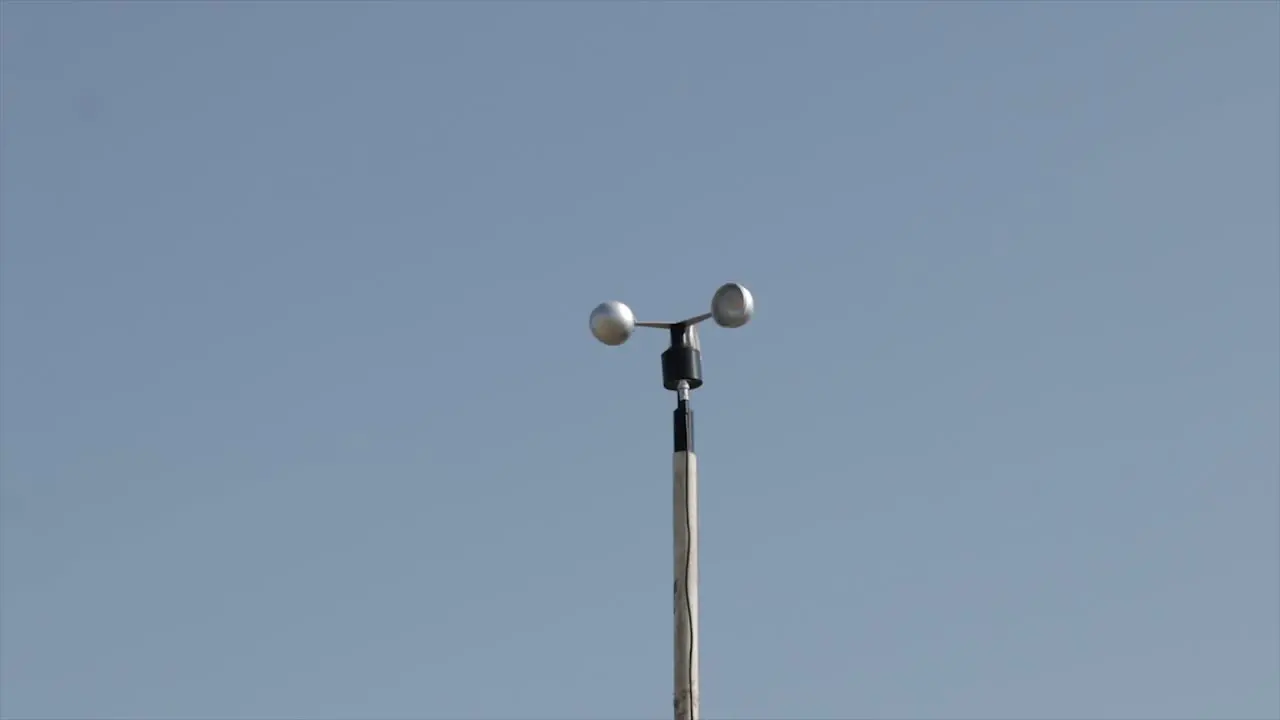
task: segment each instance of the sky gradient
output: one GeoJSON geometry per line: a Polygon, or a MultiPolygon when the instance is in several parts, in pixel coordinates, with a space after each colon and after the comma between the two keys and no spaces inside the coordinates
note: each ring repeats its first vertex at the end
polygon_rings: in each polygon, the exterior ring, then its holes
{"type": "Polygon", "coordinates": [[[758,315],[745,329],[702,333],[706,386],[695,393],[702,510],[702,707],[706,718],[1280,718],[1280,3],[1246,3],[204,3],[2,2],[0,12],[0,704],[3,718],[342,718],[631,719],[671,715],[670,394],[661,390],[661,334],[642,331],[620,349],[595,343],[586,316],[597,302],[617,298],[651,320],[702,313],[720,282],[743,281],[756,295],[758,315]]]}

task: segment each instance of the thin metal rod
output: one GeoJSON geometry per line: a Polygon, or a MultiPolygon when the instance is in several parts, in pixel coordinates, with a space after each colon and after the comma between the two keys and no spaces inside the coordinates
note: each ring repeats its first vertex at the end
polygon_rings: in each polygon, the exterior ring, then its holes
{"type": "Polygon", "coordinates": [[[698,565],[697,461],[693,445],[693,420],[689,402],[689,385],[683,381],[677,386],[678,402],[674,420],[675,438],[673,460],[674,632],[674,720],[699,720],[698,565]]]}
{"type": "Polygon", "coordinates": [[[661,328],[670,328],[679,325],[689,326],[696,325],[704,321],[713,317],[712,313],[703,313],[678,322],[652,321],[639,321],[634,324],[638,327],[661,328]]]}

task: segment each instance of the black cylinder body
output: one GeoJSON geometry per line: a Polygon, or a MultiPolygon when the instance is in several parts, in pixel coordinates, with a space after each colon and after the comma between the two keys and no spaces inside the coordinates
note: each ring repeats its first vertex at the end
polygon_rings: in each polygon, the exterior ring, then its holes
{"type": "Polygon", "coordinates": [[[671,328],[671,345],[662,355],[663,382],[666,390],[676,391],[681,381],[687,382],[690,390],[696,389],[702,385],[701,357],[696,327],[678,325],[671,328]]]}

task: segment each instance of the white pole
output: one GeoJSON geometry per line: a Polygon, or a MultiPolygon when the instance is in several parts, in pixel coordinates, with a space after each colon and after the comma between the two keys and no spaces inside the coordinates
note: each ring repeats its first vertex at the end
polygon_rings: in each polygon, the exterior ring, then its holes
{"type": "MultiPolygon", "coordinates": [[[[677,450],[673,457],[674,492],[673,496],[674,538],[674,632],[674,720],[699,720],[698,563],[697,460],[690,441],[686,450],[677,450]]],[[[687,384],[682,382],[679,392],[681,406],[687,409],[688,395],[687,384]]],[[[691,414],[686,416],[691,426],[691,414]]]]}

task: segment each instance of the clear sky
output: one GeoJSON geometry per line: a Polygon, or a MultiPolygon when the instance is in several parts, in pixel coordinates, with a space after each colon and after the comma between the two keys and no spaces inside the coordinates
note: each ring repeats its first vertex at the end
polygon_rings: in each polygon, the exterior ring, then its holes
{"type": "Polygon", "coordinates": [[[672,706],[670,396],[660,385],[661,333],[643,331],[620,349],[595,343],[586,316],[600,300],[623,299],[644,319],[701,313],[720,282],[741,281],[756,293],[758,316],[744,330],[703,332],[705,387],[695,393],[702,490],[703,711],[708,718],[1278,718],[1280,707],[1280,3],[706,3],[4,2],[2,13],[3,186],[0,257],[0,714],[7,718],[575,718],[668,718],[672,706]]]}

